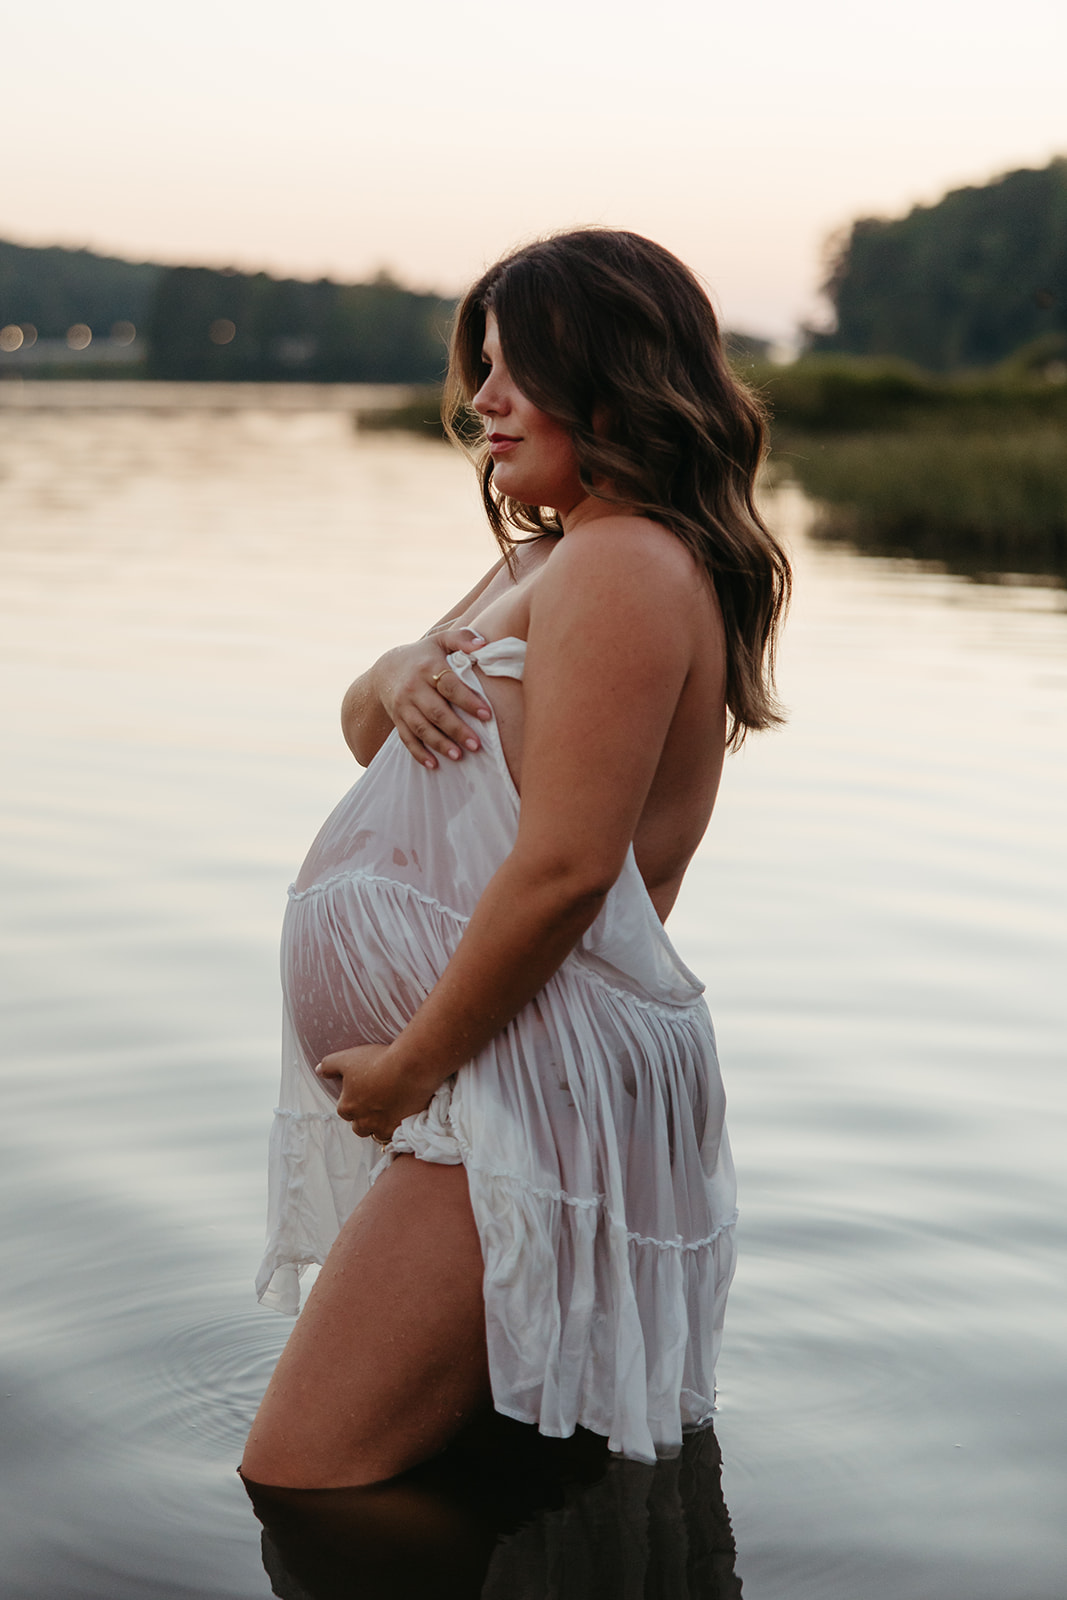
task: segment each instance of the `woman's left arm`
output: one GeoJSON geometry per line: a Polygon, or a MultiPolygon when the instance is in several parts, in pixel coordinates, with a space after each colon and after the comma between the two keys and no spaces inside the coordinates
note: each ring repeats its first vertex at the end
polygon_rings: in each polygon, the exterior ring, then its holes
{"type": "Polygon", "coordinates": [[[338,1109],[360,1133],[388,1137],[403,1117],[423,1108],[446,1077],[477,1054],[549,980],[594,920],[622,867],[645,803],[693,656],[698,629],[708,616],[692,559],[674,536],[656,525],[631,518],[606,518],[569,532],[546,566],[532,598],[525,676],[520,818],[515,846],[487,886],[449,965],[408,1026],[392,1044],[340,1052],[323,1062],[324,1075],[344,1078],[338,1109]]]}

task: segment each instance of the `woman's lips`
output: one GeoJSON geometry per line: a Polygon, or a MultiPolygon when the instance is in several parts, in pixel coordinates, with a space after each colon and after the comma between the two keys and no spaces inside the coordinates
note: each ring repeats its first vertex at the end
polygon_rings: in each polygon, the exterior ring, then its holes
{"type": "Polygon", "coordinates": [[[491,454],[495,456],[506,453],[521,441],[518,437],[509,436],[495,433],[487,436],[491,454]]]}

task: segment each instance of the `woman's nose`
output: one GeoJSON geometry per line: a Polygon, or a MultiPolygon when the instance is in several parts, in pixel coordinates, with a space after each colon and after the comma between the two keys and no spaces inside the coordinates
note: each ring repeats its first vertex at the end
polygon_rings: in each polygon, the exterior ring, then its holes
{"type": "Polygon", "coordinates": [[[472,398],[471,404],[474,409],[483,416],[491,414],[499,415],[505,414],[507,407],[506,400],[499,388],[490,376],[472,398]]]}

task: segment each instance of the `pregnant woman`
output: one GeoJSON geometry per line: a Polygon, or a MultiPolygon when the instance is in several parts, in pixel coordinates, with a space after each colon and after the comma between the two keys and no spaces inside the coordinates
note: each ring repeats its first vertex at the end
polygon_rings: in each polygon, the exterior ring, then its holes
{"type": "Polygon", "coordinates": [[[286,1014],[282,1093],[272,1141],[268,1248],[258,1287],[265,1302],[295,1312],[300,1267],[325,1262],[275,1372],[247,1443],[242,1472],[251,1481],[294,1489],[378,1483],[437,1453],[484,1407],[565,1438],[580,1425],[637,1461],[672,1453],[714,1410],[714,1368],[733,1263],[734,1187],[714,1037],[701,989],[662,929],[711,814],[726,748],[778,719],[771,678],[775,637],[789,591],[789,564],[752,503],[764,438],[760,407],[728,369],[711,304],[691,273],[663,248],[630,233],[592,228],[534,243],[498,263],[469,291],[456,316],[447,392],[456,436],[478,460],[485,506],[504,558],[424,641],[390,652],[347,692],[345,737],[367,771],[322,827],[293,888],[282,941],[286,1014]]]}

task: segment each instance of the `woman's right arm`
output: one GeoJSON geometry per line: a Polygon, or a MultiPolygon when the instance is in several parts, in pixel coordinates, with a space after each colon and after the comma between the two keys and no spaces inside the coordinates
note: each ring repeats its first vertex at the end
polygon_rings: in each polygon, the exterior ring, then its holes
{"type": "Polygon", "coordinates": [[[456,708],[485,721],[492,715],[486,702],[449,673],[444,681],[449,697],[431,680],[443,669],[448,653],[472,648],[483,639],[464,625],[466,617],[504,566],[499,561],[459,603],[420,640],[391,649],[350,685],[342,701],[341,720],[344,738],[356,760],[366,767],[394,728],[413,757],[432,770],[441,758],[459,760],[464,750],[477,751],[480,741],[458,714],[456,708]]]}

